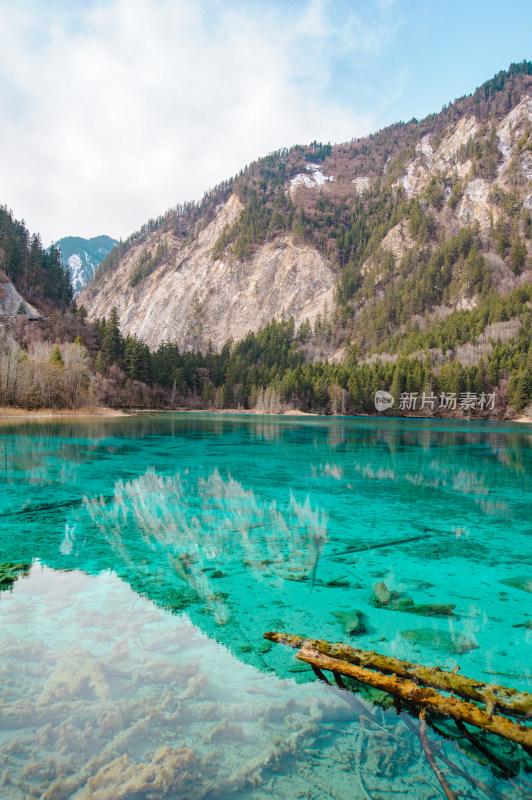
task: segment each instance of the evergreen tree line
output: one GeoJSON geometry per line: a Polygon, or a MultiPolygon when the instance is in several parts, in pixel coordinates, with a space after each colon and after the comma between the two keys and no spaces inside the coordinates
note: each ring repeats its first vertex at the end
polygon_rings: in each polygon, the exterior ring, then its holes
{"type": "MultiPolygon", "coordinates": [[[[368,270],[364,276],[359,276],[360,288],[356,296],[359,306],[356,322],[350,337],[369,352],[377,351],[387,343],[393,341],[399,349],[403,344],[403,326],[410,326],[413,315],[423,315],[427,309],[451,303],[457,296],[471,297],[479,295],[483,299],[491,288],[491,272],[481,251],[478,234],[474,228],[464,228],[455,236],[443,241],[439,247],[432,251],[419,245],[407,251],[399,264],[395,280],[388,280],[386,292],[380,299],[376,292],[376,272],[380,283],[390,278],[396,269],[394,256],[385,252],[372,270],[368,270]]],[[[415,231],[411,224],[411,232],[415,231]]]]}
{"type": "Polygon", "coordinates": [[[5,206],[0,206],[0,269],[13,283],[19,292],[31,302],[50,301],[64,310],[72,303],[73,293],[68,266],[63,266],[60,250],[52,245],[47,249],[43,248],[40,237],[36,234],[30,235],[24,222],[15,220],[11,211],[5,206]]]}
{"type": "MultiPolygon", "coordinates": [[[[495,341],[490,353],[476,365],[464,366],[455,358],[438,367],[432,366],[428,353],[421,357],[400,356],[395,360],[377,360],[372,363],[358,362],[356,347],[352,347],[344,364],[337,364],[321,361],[314,363],[307,362],[301,345],[324,332],[323,320],[317,320],[313,330],[307,321],[297,329],[293,319],[272,322],[236,343],[228,341],[218,354],[210,346],[205,354],[198,351],[181,352],[177,344],[163,343],[154,353],[135,336],[123,337],[120,331],[117,312],[113,309],[108,320],[100,320],[96,326],[101,347],[95,360],[95,370],[105,376],[119,369],[127,381],[160,386],[164,391],[165,403],[177,404],[185,402],[196,407],[243,408],[264,407],[273,410],[289,407],[311,412],[342,414],[375,413],[374,396],[378,389],[389,391],[399,400],[402,392],[432,395],[454,392],[458,398],[465,392],[478,394],[497,392],[502,406],[507,401],[521,411],[532,399],[532,313],[526,310],[517,337],[507,342],[495,341]]],[[[520,300],[514,297],[512,303],[525,303],[523,294],[520,300]]]]}
{"type": "Polygon", "coordinates": [[[431,323],[426,314],[422,331],[419,321],[408,321],[402,328],[381,341],[380,348],[382,352],[397,352],[406,356],[417,351],[438,348],[445,352],[454,351],[458,346],[473,342],[491,325],[525,317],[532,301],[532,284],[525,284],[508,295],[502,296],[491,290],[479,300],[474,309],[468,310],[456,310],[444,318],[431,323]]]}

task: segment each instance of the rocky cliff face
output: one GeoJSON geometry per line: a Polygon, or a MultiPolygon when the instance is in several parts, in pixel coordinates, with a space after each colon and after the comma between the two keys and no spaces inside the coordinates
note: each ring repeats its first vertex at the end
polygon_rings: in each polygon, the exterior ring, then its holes
{"type": "MultiPolygon", "coordinates": [[[[166,341],[176,341],[181,347],[206,349],[210,341],[218,350],[228,338],[238,339],[274,318],[293,316],[297,324],[334,310],[336,283],[346,270],[352,270],[343,290],[343,318],[353,320],[347,334],[356,336],[357,316],[409,278],[407,260],[414,264],[466,227],[476,230],[477,243],[491,271],[490,285],[503,294],[532,278],[532,243],[527,213],[532,210],[532,76],[528,65],[524,73],[509,75],[502,94],[495,80],[425,121],[394,126],[367,139],[334,146],[295,147],[258,161],[232,182],[209,218],[196,217],[190,227],[169,215],[152,228],[133,238],[114,263],[99,271],[92,286],[79,297],[92,319],[107,316],[116,305],[123,334],[135,334],[153,348],[166,341]],[[423,241],[412,226],[413,199],[431,228],[430,237],[423,241]],[[510,246],[518,240],[524,253],[520,269],[510,268],[510,246]],[[381,211],[386,202],[391,206],[388,218],[381,211]],[[508,235],[508,249],[496,243],[508,235]],[[380,213],[382,225],[370,227],[380,213]],[[366,215],[357,229],[357,215],[366,215]]],[[[474,292],[463,296],[458,266],[445,299],[449,309],[475,307],[474,292]]],[[[329,355],[341,352],[341,338],[331,342],[329,355]]]]}
{"type": "Polygon", "coordinates": [[[14,317],[19,313],[23,313],[31,319],[36,319],[41,316],[38,310],[29,303],[27,303],[4,273],[0,269],[0,317],[14,317]]]}
{"type": "Polygon", "coordinates": [[[206,349],[209,342],[219,349],[228,338],[237,339],[275,318],[294,316],[298,323],[307,317],[312,321],[327,303],[332,308],[332,289],[336,276],[329,262],[312,247],[296,243],[291,235],[283,235],[263,244],[250,259],[240,260],[227,252],[218,258],[212,252],[224,228],[233,226],[244,208],[236,195],[232,195],[218,211],[213,221],[194,238],[184,241],[170,233],[153,232],[146,240],[131,248],[116,270],[99,281],[93,295],[85,293],[80,297],[93,318],[107,316],[111,307],[116,304],[123,334],[135,334],[153,348],[166,341],[178,342],[182,348],[206,349]],[[163,244],[167,254],[162,264],[135,286],[131,286],[131,276],[143,253],[153,254],[163,244]]]}

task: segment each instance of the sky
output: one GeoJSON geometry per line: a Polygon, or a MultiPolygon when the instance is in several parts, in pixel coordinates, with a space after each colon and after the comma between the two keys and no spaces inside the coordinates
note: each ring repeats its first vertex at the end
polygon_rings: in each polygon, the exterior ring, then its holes
{"type": "Polygon", "coordinates": [[[104,234],[123,239],[150,219],[183,201],[200,199],[205,191],[235,174],[256,158],[278,149],[315,140],[334,143],[354,139],[401,120],[420,119],[475,88],[514,61],[532,60],[532,3],[528,0],[444,0],[178,0],[0,0],[0,200],[34,233],[40,233],[44,246],[66,235],[89,237],[104,234]]]}

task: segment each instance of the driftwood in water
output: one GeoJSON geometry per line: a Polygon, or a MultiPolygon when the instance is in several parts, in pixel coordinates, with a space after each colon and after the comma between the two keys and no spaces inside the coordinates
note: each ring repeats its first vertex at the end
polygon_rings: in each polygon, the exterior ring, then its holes
{"type": "Polygon", "coordinates": [[[487,713],[491,714],[496,710],[512,716],[524,716],[532,719],[532,694],[496,684],[489,684],[434,667],[428,667],[399,659],[356,648],[340,643],[331,643],[324,640],[307,639],[303,637],[279,632],[268,632],[263,635],[268,640],[284,644],[296,649],[306,646],[320,653],[341,661],[375,670],[385,675],[393,675],[419,682],[441,691],[451,692],[465,699],[485,704],[487,713]]]}
{"type": "Polygon", "coordinates": [[[452,697],[444,697],[433,689],[420,686],[412,681],[399,678],[395,675],[385,675],[323,654],[305,644],[296,655],[298,659],[321,670],[329,670],[354,679],[386,692],[407,702],[413,703],[448,717],[465,722],[487,731],[491,732],[522,745],[527,748],[532,748],[532,729],[501,716],[491,714],[472,703],[467,703],[452,697]]]}
{"type": "Polygon", "coordinates": [[[391,546],[405,544],[421,540],[426,541],[427,537],[428,536],[441,533],[442,532],[433,529],[425,528],[423,533],[408,537],[396,539],[378,543],[373,543],[369,545],[359,546],[358,545],[349,547],[339,552],[332,552],[328,557],[329,559],[349,554],[359,552],[365,552],[371,550],[390,547],[391,546]]]}

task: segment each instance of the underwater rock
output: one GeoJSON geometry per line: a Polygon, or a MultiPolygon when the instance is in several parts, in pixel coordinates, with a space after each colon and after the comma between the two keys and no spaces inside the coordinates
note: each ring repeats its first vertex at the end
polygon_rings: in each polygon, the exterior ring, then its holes
{"type": "Polygon", "coordinates": [[[363,634],[368,631],[364,622],[364,617],[363,612],[357,609],[354,609],[346,612],[341,611],[333,612],[333,615],[341,622],[344,633],[349,636],[354,636],[363,634]]]}
{"type": "Polygon", "coordinates": [[[374,585],[374,595],[370,600],[370,604],[376,607],[385,607],[389,610],[402,610],[407,607],[413,605],[413,601],[411,597],[402,592],[393,592],[389,590],[383,580],[374,585]]]}
{"type": "Polygon", "coordinates": [[[391,601],[392,597],[392,593],[387,587],[383,580],[374,585],[374,592],[375,598],[379,604],[386,605],[391,601]]]}
{"type": "Polygon", "coordinates": [[[393,592],[389,590],[385,583],[382,581],[374,585],[374,595],[370,600],[370,604],[378,608],[386,608],[387,610],[398,611],[425,616],[436,617],[446,617],[454,615],[455,604],[414,604],[412,597],[402,592],[393,592]]]}
{"type": "Polygon", "coordinates": [[[435,650],[444,651],[450,654],[462,654],[473,649],[478,649],[478,645],[463,634],[456,636],[446,631],[430,628],[422,628],[418,629],[412,629],[401,632],[401,636],[408,641],[414,644],[424,646],[435,650]]]}
{"type": "Polygon", "coordinates": [[[520,576],[506,579],[500,581],[502,584],[516,588],[526,592],[532,593],[532,578],[525,576],[520,576]]]}
{"type": "Polygon", "coordinates": [[[442,617],[457,616],[454,614],[455,604],[407,604],[403,606],[400,600],[396,607],[391,609],[424,616],[435,617],[442,617]]]}
{"type": "Polygon", "coordinates": [[[202,773],[199,769],[200,760],[190,748],[184,747],[175,750],[163,745],[156,751],[150,764],[132,764],[129,755],[126,753],[101,768],[94,776],[89,779],[86,786],[79,796],[79,800],[126,800],[137,796],[153,800],[171,794],[173,798],[187,800],[199,799],[205,796],[207,789],[202,773]]]}

